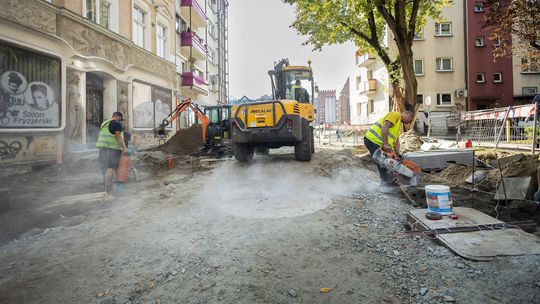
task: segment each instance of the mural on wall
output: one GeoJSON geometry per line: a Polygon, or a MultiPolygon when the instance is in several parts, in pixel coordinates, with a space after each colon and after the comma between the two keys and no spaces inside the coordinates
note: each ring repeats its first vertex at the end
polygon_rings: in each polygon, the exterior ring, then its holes
{"type": "Polygon", "coordinates": [[[41,159],[54,159],[56,147],[58,141],[55,137],[47,136],[11,136],[0,139],[0,163],[6,163],[15,161],[19,161],[41,159]]]}
{"type": "Polygon", "coordinates": [[[0,41],[0,129],[27,128],[60,128],[61,120],[60,112],[61,108],[61,65],[59,59],[30,51],[0,41]]]}
{"type": "MultiPolygon", "coordinates": [[[[138,82],[133,82],[133,99],[134,111],[133,124],[134,128],[149,129],[159,126],[165,117],[166,117],[171,113],[172,103],[172,99],[171,90],[167,90],[159,87],[153,86],[138,82]]],[[[173,126],[169,126],[170,129],[173,126]]]]}
{"type": "Polygon", "coordinates": [[[80,82],[80,77],[78,73],[68,70],[67,75],[67,104],[66,127],[64,131],[66,141],[70,143],[82,143],[82,136],[84,119],[83,112],[83,108],[80,91],[81,91],[80,82]]]}

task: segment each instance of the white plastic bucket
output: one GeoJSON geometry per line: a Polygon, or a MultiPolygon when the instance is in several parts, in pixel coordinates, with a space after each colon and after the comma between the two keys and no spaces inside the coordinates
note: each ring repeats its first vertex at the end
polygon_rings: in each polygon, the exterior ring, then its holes
{"type": "Polygon", "coordinates": [[[447,215],[452,214],[452,201],[450,189],[448,186],[440,185],[426,185],[425,188],[428,211],[432,212],[436,212],[442,215],[447,215]]]}

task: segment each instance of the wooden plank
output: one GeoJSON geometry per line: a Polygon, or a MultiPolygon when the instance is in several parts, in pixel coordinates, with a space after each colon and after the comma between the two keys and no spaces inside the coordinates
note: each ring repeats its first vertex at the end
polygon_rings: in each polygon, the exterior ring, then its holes
{"type": "MultiPolygon", "coordinates": [[[[478,261],[489,260],[502,256],[535,255],[540,255],[540,239],[534,235],[530,234],[518,229],[504,229],[500,230],[471,232],[444,234],[438,235],[436,238],[454,252],[459,255],[465,258],[478,261]]],[[[414,229],[432,229],[475,225],[480,224],[487,224],[502,223],[502,222],[486,214],[472,208],[460,207],[455,207],[453,212],[459,216],[459,220],[452,220],[448,218],[443,218],[443,220],[435,221],[429,220],[425,218],[426,209],[415,209],[410,211],[407,216],[408,224],[414,229]]]]}
{"type": "Polygon", "coordinates": [[[99,192],[95,193],[90,193],[71,196],[60,197],[55,201],[53,203],[46,206],[48,208],[77,204],[88,204],[99,203],[103,202],[107,195],[107,192],[99,192]]]}

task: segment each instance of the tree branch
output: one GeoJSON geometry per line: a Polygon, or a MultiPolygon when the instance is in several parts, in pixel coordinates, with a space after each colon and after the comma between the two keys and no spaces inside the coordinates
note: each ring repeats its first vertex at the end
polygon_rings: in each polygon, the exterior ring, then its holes
{"type": "Polygon", "coordinates": [[[414,39],[414,35],[416,34],[416,21],[418,14],[420,6],[421,1],[423,0],[414,0],[413,2],[413,6],[411,12],[410,18],[408,24],[408,36],[411,40],[414,39]]]}

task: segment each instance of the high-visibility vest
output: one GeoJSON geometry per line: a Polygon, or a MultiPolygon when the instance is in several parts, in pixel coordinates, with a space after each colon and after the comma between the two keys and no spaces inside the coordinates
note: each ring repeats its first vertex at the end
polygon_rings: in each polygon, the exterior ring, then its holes
{"type": "MultiPolygon", "coordinates": [[[[382,128],[385,122],[387,117],[391,112],[390,112],[376,122],[374,124],[368,131],[365,136],[367,138],[372,142],[380,146],[383,146],[382,128]]],[[[387,141],[389,145],[393,148],[396,140],[398,138],[401,127],[401,115],[396,124],[388,130],[388,136],[387,141]]]]}
{"type": "Polygon", "coordinates": [[[104,121],[101,125],[101,129],[98,138],[96,146],[98,148],[106,148],[118,150],[122,150],[122,148],[118,142],[114,134],[111,134],[108,128],[110,123],[111,123],[112,119],[111,119],[104,121]]]}

